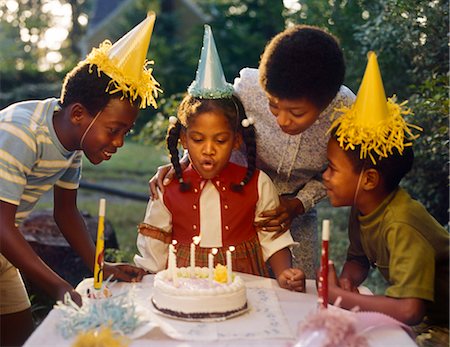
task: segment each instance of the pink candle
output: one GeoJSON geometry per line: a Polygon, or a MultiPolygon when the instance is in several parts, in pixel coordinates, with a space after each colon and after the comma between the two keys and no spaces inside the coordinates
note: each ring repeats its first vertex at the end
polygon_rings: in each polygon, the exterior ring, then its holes
{"type": "Polygon", "coordinates": [[[321,260],[321,264],[320,271],[318,288],[319,300],[320,307],[327,308],[328,300],[328,248],[330,229],[330,220],[323,220],[322,227],[322,237],[321,260]]]}

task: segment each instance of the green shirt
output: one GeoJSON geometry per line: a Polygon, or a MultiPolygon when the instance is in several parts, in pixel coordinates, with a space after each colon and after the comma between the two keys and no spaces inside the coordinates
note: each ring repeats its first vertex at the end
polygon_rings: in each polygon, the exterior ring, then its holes
{"type": "Polygon", "coordinates": [[[377,267],[390,285],[384,295],[395,298],[419,298],[427,301],[427,316],[434,322],[448,322],[449,309],[449,234],[426,210],[418,201],[412,199],[404,189],[398,188],[385,199],[376,210],[365,216],[359,215],[353,210],[350,218],[349,229],[350,244],[347,257],[351,259],[365,257],[370,264],[377,267]]]}

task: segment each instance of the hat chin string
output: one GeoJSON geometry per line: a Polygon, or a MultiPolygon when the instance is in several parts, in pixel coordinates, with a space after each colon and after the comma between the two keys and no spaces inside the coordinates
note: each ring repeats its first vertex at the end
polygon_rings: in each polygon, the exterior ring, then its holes
{"type": "Polygon", "coordinates": [[[100,110],[93,119],[90,123],[89,125],[83,134],[80,141],[80,149],[83,150],[83,143],[88,132],[91,128],[98,117],[101,114],[102,110],[100,110]]]}
{"type": "Polygon", "coordinates": [[[356,189],[353,200],[353,206],[356,206],[357,198],[359,193],[360,187],[361,184],[364,171],[364,166],[365,166],[364,164],[360,172],[356,189]]]}

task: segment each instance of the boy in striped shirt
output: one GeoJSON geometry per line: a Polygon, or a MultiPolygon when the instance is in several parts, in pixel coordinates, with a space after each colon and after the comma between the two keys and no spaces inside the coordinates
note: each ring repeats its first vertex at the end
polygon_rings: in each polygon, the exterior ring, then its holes
{"type": "MultiPolygon", "coordinates": [[[[62,300],[65,293],[69,293],[74,301],[81,305],[81,298],[71,285],[49,268],[35,253],[19,231],[18,226],[31,211],[41,196],[50,189],[54,188],[54,218],[60,230],[69,243],[79,254],[89,268],[94,269],[95,248],[76,204],[77,191],[81,174],[81,159],[83,152],[91,163],[97,164],[110,158],[124,143],[124,137],[134,125],[139,109],[151,104],[156,106],[154,97],[159,89],[157,83],[146,68],[145,58],[149,44],[155,16],[150,15],[129,33],[113,45],[108,40],[96,48],[65,77],[60,99],[52,98],[46,100],[19,102],[0,111],[0,341],[0,345],[22,345],[33,329],[29,300],[19,272],[38,285],[55,300],[62,300]],[[127,39],[138,43],[133,52],[128,52],[127,39]],[[142,61],[136,58],[135,53],[142,57],[142,61]]],[[[105,279],[112,275],[114,279],[129,281],[140,281],[145,273],[142,269],[126,264],[104,264],[105,279]]]]}

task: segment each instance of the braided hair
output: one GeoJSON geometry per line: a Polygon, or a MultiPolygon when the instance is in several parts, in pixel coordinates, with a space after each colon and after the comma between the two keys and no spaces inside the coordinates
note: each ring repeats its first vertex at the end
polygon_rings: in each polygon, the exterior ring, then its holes
{"type": "Polygon", "coordinates": [[[231,98],[213,99],[207,99],[197,98],[187,94],[182,101],[178,109],[178,121],[170,124],[167,133],[166,142],[170,159],[175,171],[176,176],[180,183],[180,191],[188,191],[191,187],[189,183],[183,181],[181,166],[179,160],[178,142],[180,137],[181,132],[185,130],[196,116],[208,112],[220,110],[228,120],[231,129],[235,132],[241,134],[247,153],[247,171],[240,183],[231,183],[231,189],[236,192],[242,191],[244,186],[251,180],[256,168],[256,149],[255,128],[247,119],[244,108],[239,98],[233,95],[231,98]],[[246,127],[242,126],[243,120],[247,120],[246,127]]]}

